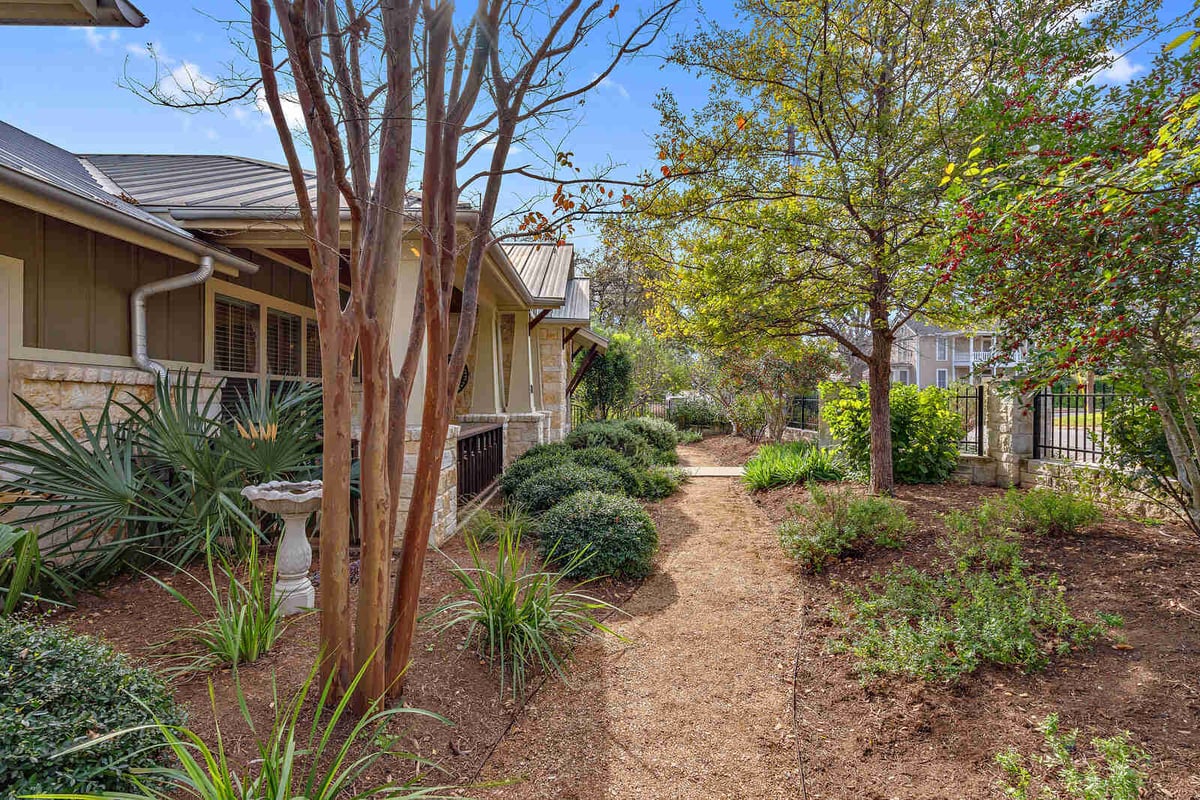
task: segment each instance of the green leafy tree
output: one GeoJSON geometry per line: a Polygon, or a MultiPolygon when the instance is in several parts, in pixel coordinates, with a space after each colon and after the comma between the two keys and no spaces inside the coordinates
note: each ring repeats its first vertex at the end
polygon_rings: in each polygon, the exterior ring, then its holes
{"type": "MultiPolygon", "coordinates": [[[[711,82],[710,101],[692,115],[685,115],[669,93],[659,101],[664,125],[659,138],[661,174],[639,200],[642,222],[669,230],[654,257],[671,262],[659,271],[653,320],[657,327],[714,348],[769,339],[828,338],[866,364],[871,406],[871,490],[886,494],[893,486],[889,396],[892,350],[898,331],[914,314],[938,304],[948,292],[931,263],[948,185],[940,182],[974,148],[971,108],[995,84],[1020,79],[1015,64],[1042,40],[1079,27],[1084,10],[1102,21],[1124,9],[1125,3],[925,0],[901,5],[883,0],[825,0],[801,4],[786,0],[742,0],[743,28],[710,30],[677,47],[671,60],[711,82]]],[[[1081,53],[1104,51],[1110,42],[1111,27],[1089,23],[1089,36],[1077,36],[1081,53]]]]}
{"type": "Polygon", "coordinates": [[[1025,372],[1020,387],[1027,390],[1083,373],[1118,374],[1145,396],[1144,411],[1113,409],[1118,465],[1133,468],[1116,476],[1149,471],[1177,512],[1200,534],[1200,349],[1195,338],[1200,282],[1196,236],[1200,221],[1196,198],[1200,178],[1184,169],[1200,149],[1197,128],[1179,124],[1179,119],[1194,118],[1200,81],[1198,53],[1191,49],[1179,56],[1165,52],[1146,76],[1119,89],[1105,90],[1050,70],[1018,91],[996,96],[985,120],[986,136],[972,174],[953,182],[963,193],[945,263],[944,280],[958,279],[972,290],[972,301],[996,319],[1009,351],[1019,351],[1025,372]]]}
{"type": "Polygon", "coordinates": [[[621,337],[614,337],[606,352],[596,356],[581,383],[582,401],[587,410],[601,419],[606,419],[617,410],[628,407],[634,399],[634,385],[633,380],[634,362],[621,337]]]}

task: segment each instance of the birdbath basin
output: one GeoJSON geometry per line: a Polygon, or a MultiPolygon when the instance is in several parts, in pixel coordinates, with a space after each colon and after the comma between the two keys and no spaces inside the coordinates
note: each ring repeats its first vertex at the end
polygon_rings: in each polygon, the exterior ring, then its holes
{"type": "Polygon", "coordinates": [[[284,520],[284,530],[276,555],[276,581],[273,592],[284,616],[295,614],[315,606],[315,589],[308,575],[312,560],[312,549],[306,535],[306,523],[309,516],[321,506],[322,482],[318,480],[301,482],[276,481],[245,487],[241,494],[257,509],[278,515],[284,520]]]}

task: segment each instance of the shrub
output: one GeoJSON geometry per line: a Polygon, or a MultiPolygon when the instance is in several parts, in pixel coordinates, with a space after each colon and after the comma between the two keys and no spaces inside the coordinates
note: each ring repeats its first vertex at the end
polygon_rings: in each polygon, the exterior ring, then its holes
{"type": "Polygon", "coordinates": [[[736,434],[750,441],[756,443],[762,440],[767,431],[769,415],[769,410],[765,400],[759,395],[738,395],[729,411],[730,420],[736,434]]]}
{"type": "Polygon", "coordinates": [[[565,446],[559,449],[541,451],[535,454],[532,450],[517,459],[505,469],[499,480],[500,488],[506,497],[511,497],[525,480],[531,476],[546,469],[569,462],[573,456],[571,450],[565,446]]]}
{"type": "Polygon", "coordinates": [[[641,490],[642,476],[646,471],[635,468],[625,457],[613,450],[605,447],[591,447],[572,452],[572,461],[581,466],[600,469],[610,473],[620,481],[623,491],[632,496],[640,496],[641,490]]]}
{"type": "MultiPolygon", "coordinates": [[[[551,571],[535,571],[528,566],[526,553],[521,549],[521,531],[507,528],[500,533],[494,565],[486,563],[477,541],[468,538],[467,543],[473,566],[469,568],[453,567],[452,573],[460,585],[460,597],[446,596],[429,616],[436,621],[435,630],[439,633],[455,627],[465,627],[466,646],[475,648],[500,673],[501,691],[507,686],[515,698],[523,694],[530,669],[534,667],[553,672],[565,679],[559,652],[569,647],[576,635],[594,632],[613,633],[595,617],[598,612],[613,608],[608,604],[575,590],[562,590],[563,573],[551,571]]],[[[563,555],[563,572],[579,571],[590,556],[582,551],[563,555]]]]}
{"type": "Polygon", "coordinates": [[[37,793],[94,793],[132,790],[131,770],[153,766],[161,751],[163,736],[151,727],[114,738],[102,738],[111,732],[154,723],[155,717],[167,724],[180,724],[184,717],[165,686],[146,669],[136,667],[99,639],[72,633],[64,628],[39,625],[7,618],[0,620],[0,738],[0,784],[15,796],[37,793]],[[98,738],[89,749],[53,757],[79,741],[98,738]]]}
{"type": "Polygon", "coordinates": [[[1091,500],[1068,493],[1061,493],[1048,489],[1037,488],[1024,491],[1010,489],[1006,494],[1004,500],[1011,510],[1013,525],[1019,530],[1041,536],[1058,536],[1073,535],[1082,529],[1098,523],[1104,518],[1102,512],[1091,500]]]}
{"type": "Polygon", "coordinates": [[[1041,578],[1027,575],[1018,544],[987,507],[946,516],[952,534],[942,543],[953,564],[939,572],[922,572],[908,566],[898,566],[875,580],[866,591],[846,593],[852,611],[841,620],[847,631],[833,649],[850,651],[859,658],[862,671],[868,674],[902,674],[929,680],[952,680],[988,664],[1014,666],[1025,672],[1043,669],[1053,655],[1067,653],[1073,646],[1091,643],[1101,632],[1101,627],[1075,618],[1067,606],[1056,575],[1041,578]]]}
{"type": "Polygon", "coordinates": [[[685,444],[693,444],[703,440],[702,434],[695,430],[686,429],[679,431],[678,437],[678,443],[682,445],[685,444]]]}
{"type": "Polygon", "coordinates": [[[672,401],[670,412],[671,421],[681,428],[704,429],[716,427],[724,422],[724,416],[718,406],[709,399],[702,397],[682,397],[672,401]]]}
{"type": "Polygon", "coordinates": [[[200,586],[210,602],[214,612],[210,616],[177,589],[150,575],[151,579],[200,620],[199,624],[181,629],[174,638],[162,644],[167,646],[182,642],[189,648],[169,661],[178,662],[176,669],[183,672],[204,670],[219,666],[237,666],[242,663],[255,661],[271,649],[284,632],[285,626],[281,613],[281,599],[274,596],[272,573],[264,570],[258,556],[257,544],[252,541],[246,560],[246,579],[239,579],[236,568],[223,561],[220,570],[224,577],[225,589],[222,593],[211,554],[207,557],[208,583],[193,578],[187,571],[182,573],[200,586]]]}
{"type": "Polygon", "coordinates": [[[569,497],[556,504],[541,520],[542,537],[540,541],[541,553],[544,558],[555,558],[561,563],[566,555],[586,551],[588,560],[572,564],[563,573],[575,579],[608,576],[620,579],[639,579],[649,575],[658,542],[657,532],[650,517],[638,502],[629,498],[596,492],[582,492],[569,497]]]}
{"type": "Polygon", "coordinates": [[[561,500],[577,492],[594,491],[609,494],[619,494],[622,490],[620,480],[606,470],[582,466],[569,462],[548,468],[531,476],[521,483],[511,497],[512,502],[528,513],[539,514],[549,509],[561,500]]]}
{"type": "Polygon", "coordinates": [[[648,500],[659,500],[673,495],[687,479],[686,473],[682,470],[667,466],[656,466],[639,472],[639,485],[635,496],[648,500]]]}
{"type": "Polygon", "coordinates": [[[805,440],[795,442],[764,445],[747,462],[744,469],[743,482],[751,491],[762,491],[780,486],[802,484],[812,482],[841,480],[844,476],[844,471],[836,461],[831,451],[816,447],[805,440]]]}
{"type": "Polygon", "coordinates": [[[794,518],[786,521],[779,528],[781,543],[785,551],[807,569],[819,571],[840,556],[860,549],[867,543],[890,548],[901,547],[913,524],[900,504],[886,498],[856,495],[853,490],[827,491],[815,485],[810,488],[812,503],[790,507],[794,518]]]}
{"type": "Polygon", "coordinates": [[[625,457],[634,465],[647,466],[655,461],[653,450],[645,439],[621,423],[615,422],[589,422],[578,426],[565,437],[564,442],[573,449],[580,449],[602,447],[613,450],[625,457]]]}
{"type": "Polygon", "coordinates": [[[1078,741],[1078,730],[1061,733],[1058,714],[1050,714],[1038,725],[1044,739],[1044,752],[1026,757],[1013,748],[997,755],[995,759],[1005,773],[1003,785],[1005,796],[1018,800],[1138,800],[1146,783],[1145,769],[1149,764],[1149,756],[1145,751],[1132,744],[1129,732],[1122,732],[1113,737],[1092,739],[1090,745],[1091,757],[1081,757],[1082,748],[1078,741]]]}
{"type": "MultiPolygon", "coordinates": [[[[902,483],[942,483],[950,477],[958,464],[958,442],[963,435],[961,418],[950,409],[946,391],[935,387],[920,389],[913,385],[893,385],[890,393],[893,466],[895,481],[902,483]]],[[[853,469],[864,472],[870,469],[870,408],[866,383],[853,387],[825,384],[822,388],[824,403],[822,412],[832,434],[840,443],[839,452],[853,469]]]]}
{"type": "Polygon", "coordinates": [[[623,423],[625,427],[648,442],[651,447],[660,452],[672,451],[679,443],[679,432],[675,425],[666,420],[652,417],[641,417],[628,420],[623,423]]]}

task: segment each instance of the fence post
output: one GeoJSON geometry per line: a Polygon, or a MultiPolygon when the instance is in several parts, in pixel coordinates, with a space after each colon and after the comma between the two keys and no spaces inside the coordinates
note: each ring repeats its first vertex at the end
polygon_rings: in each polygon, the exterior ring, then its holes
{"type": "Polygon", "coordinates": [[[985,387],[981,382],[976,388],[976,401],[975,405],[976,415],[976,425],[975,423],[977,455],[983,457],[985,450],[985,436],[986,432],[984,427],[985,415],[984,411],[985,395],[985,387]]]}
{"type": "Polygon", "coordinates": [[[1020,485],[1022,461],[1032,457],[1034,438],[1034,415],[1037,408],[1032,396],[1016,394],[1001,395],[994,381],[986,383],[987,412],[985,417],[988,439],[988,454],[995,460],[997,467],[997,484],[1003,487],[1020,485]]]}

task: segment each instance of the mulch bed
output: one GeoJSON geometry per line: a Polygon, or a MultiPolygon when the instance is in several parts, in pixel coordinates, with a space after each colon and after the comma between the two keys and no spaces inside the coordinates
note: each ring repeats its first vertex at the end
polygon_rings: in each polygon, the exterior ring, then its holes
{"type": "MultiPolygon", "coordinates": [[[[1025,676],[1014,670],[987,668],[950,686],[899,678],[860,681],[850,656],[828,654],[827,641],[839,633],[825,612],[839,596],[839,585],[860,586],[898,561],[922,568],[933,561],[945,511],[972,507],[999,490],[957,486],[899,486],[897,497],[917,524],[917,533],[902,551],[874,550],[839,563],[820,576],[800,575],[800,589],[807,595],[805,628],[801,643],[799,715],[804,733],[811,797],[882,799],[886,798],[998,797],[995,754],[1013,746],[1026,753],[1040,750],[1041,736],[1034,725],[1052,712],[1059,712],[1063,729],[1081,728],[1081,743],[1126,730],[1152,756],[1150,797],[1200,799],[1200,544],[1190,532],[1177,525],[1154,526],[1110,516],[1094,528],[1071,538],[1027,540],[1023,546],[1034,571],[1059,573],[1074,613],[1091,618],[1100,611],[1122,615],[1127,645],[1106,641],[1053,662],[1046,671],[1025,676]]],[[[758,507],[774,522],[787,517],[787,506],[808,496],[803,488],[790,488],[753,496],[758,507]]]]}

